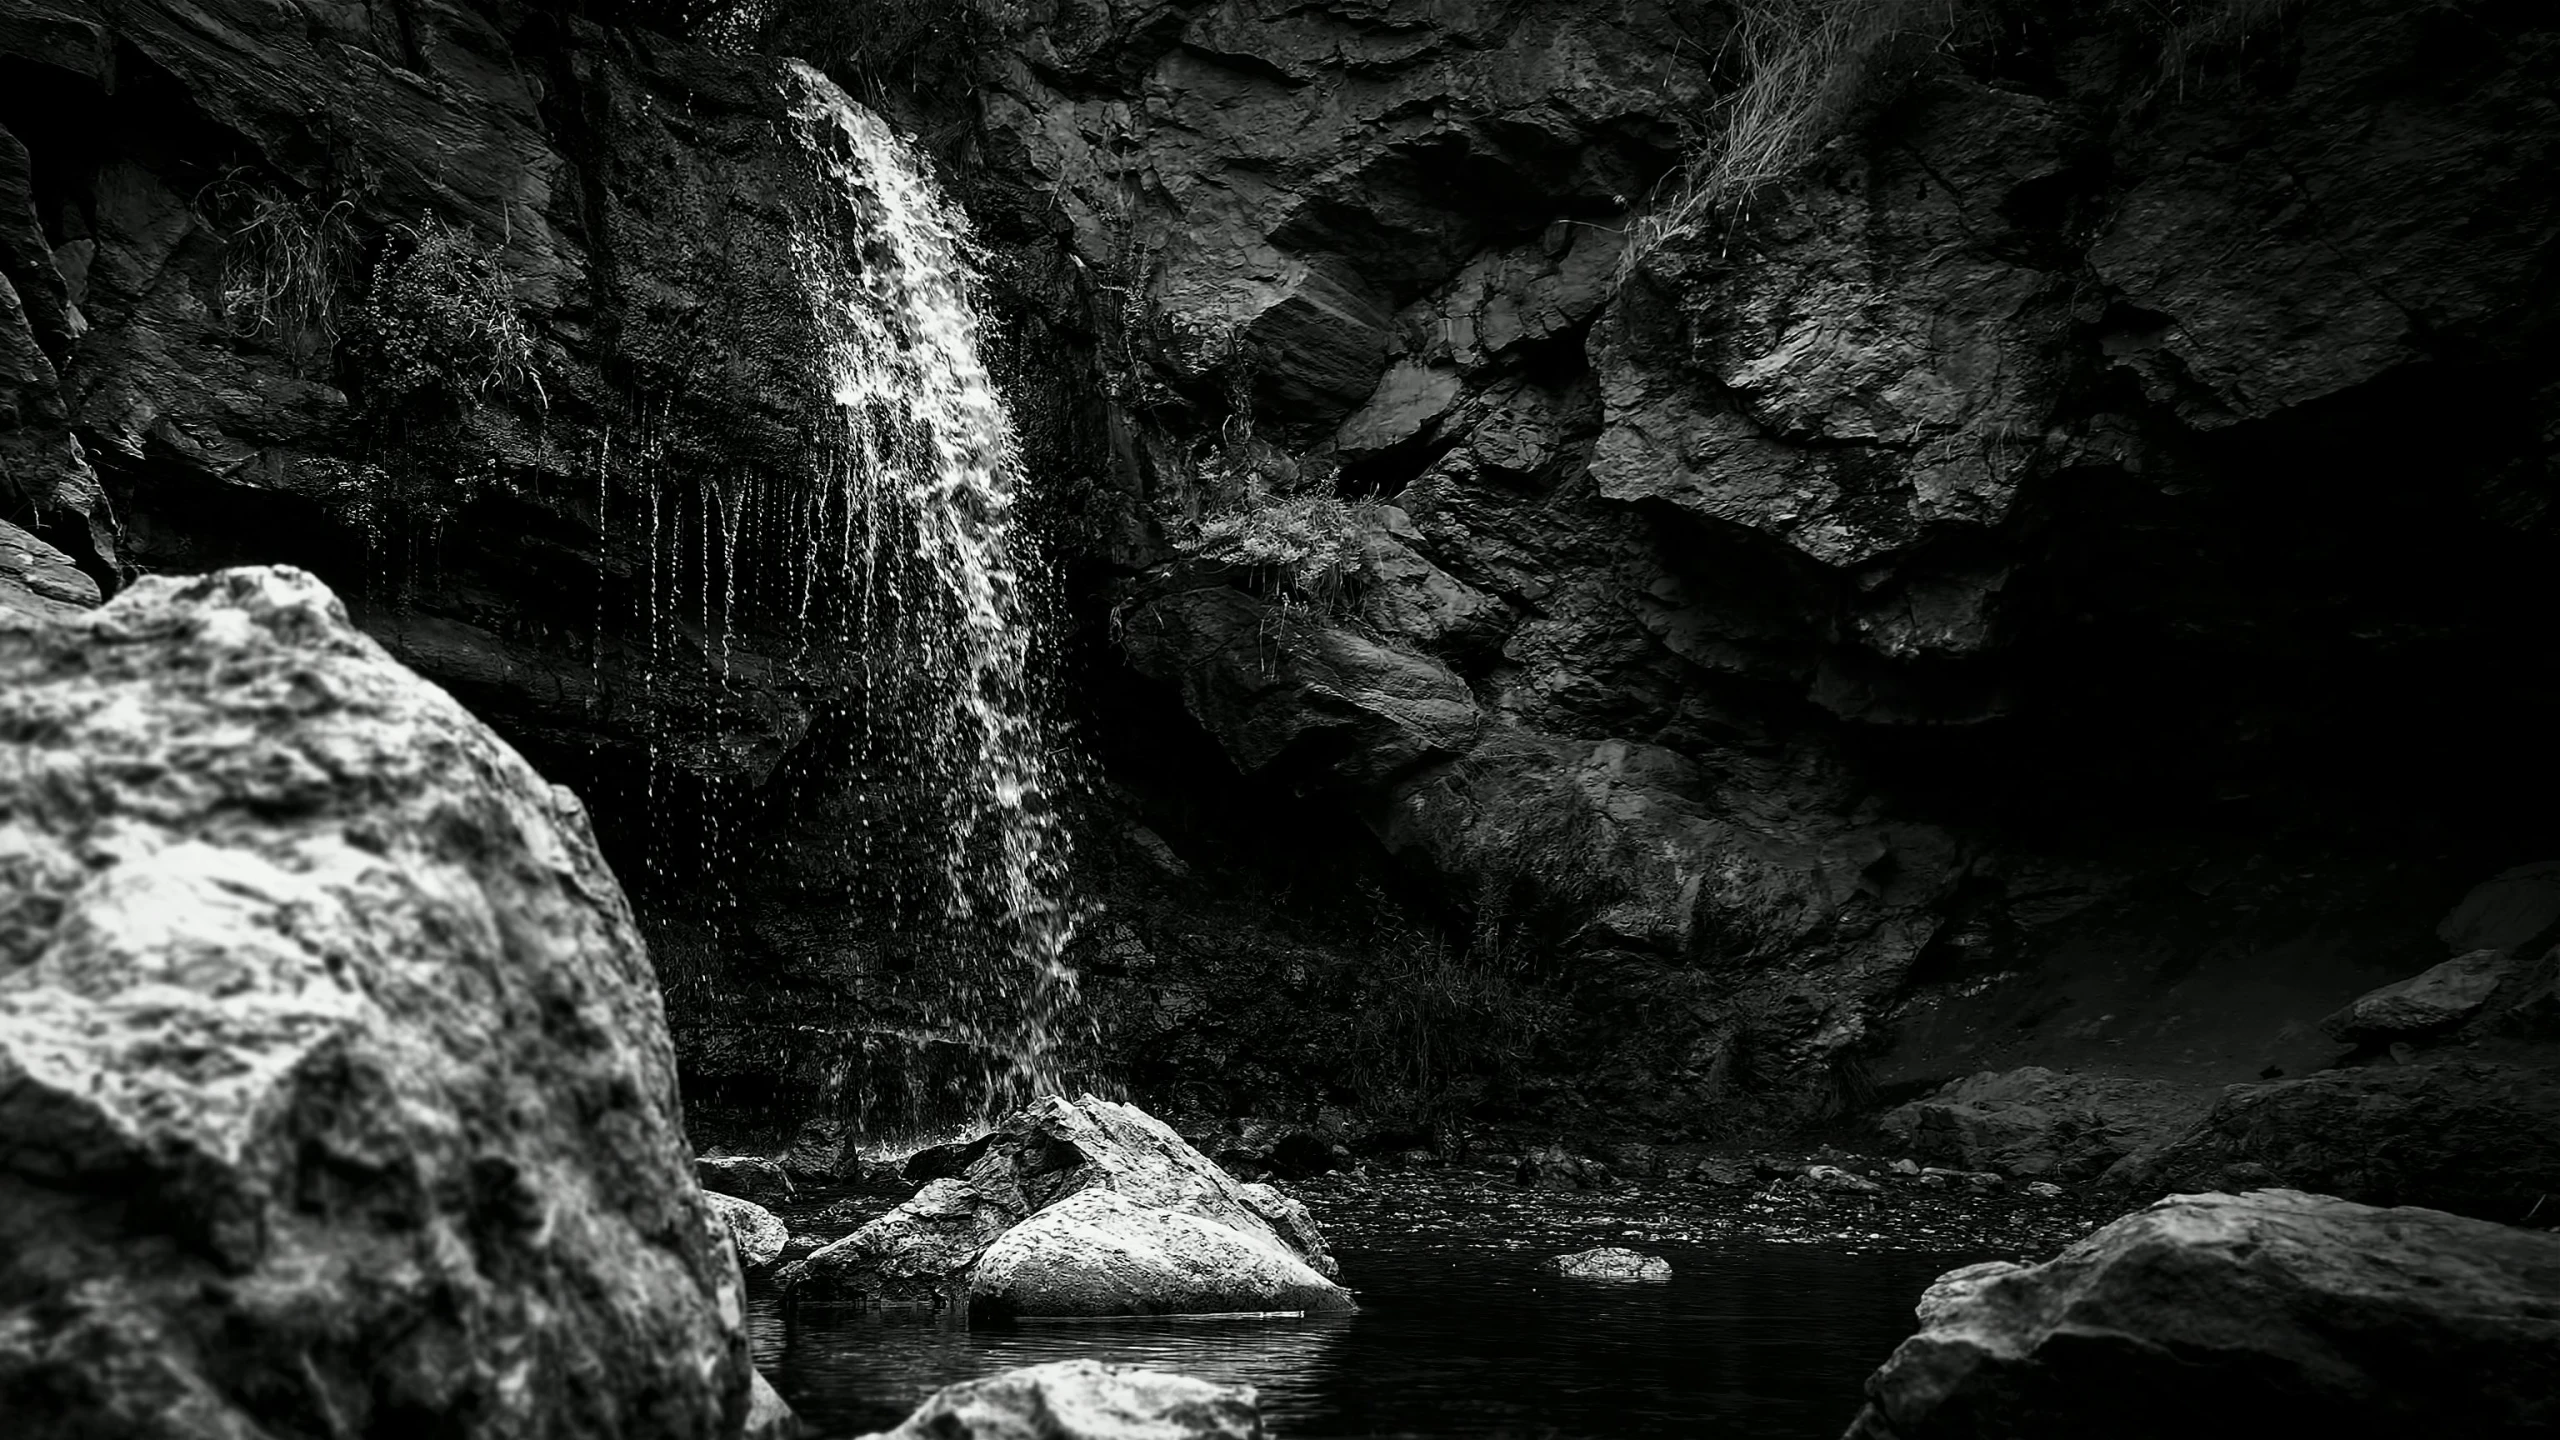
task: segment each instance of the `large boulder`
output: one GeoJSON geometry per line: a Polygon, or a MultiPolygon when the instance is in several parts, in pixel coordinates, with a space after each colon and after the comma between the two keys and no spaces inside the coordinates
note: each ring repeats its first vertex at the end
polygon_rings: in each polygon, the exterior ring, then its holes
{"type": "Polygon", "coordinates": [[[1349,1311],[1356,1308],[1347,1292],[1318,1273],[1266,1226],[1241,1229],[1185,1211],[1144,1204],[1109,1189],[1089,1189],[1050,1205],[995,1240],[978,1260],[968,1281],[971,1312],[1001,1318],[1019,1316],[1078,1317],[1196,1314],[1349,1311]]]}
{"type": "Polygon", "coordinates": [[[2106,1180],[2143,1192],[2280,1185],[2315,1190],[2371,1204],[2424,1205],[2495,1220],[2520,1221],[2548,1194],[2560,1193],[2560,1071],[2537,1065],[2469,1060],[2329,1070],[2296,1079],[2228,1087],[2198,1125],[2157,1147],[2132,1154],[2109,1171],[2106,1180]]]}
{"type": "Polygon", "coordinates": [[[751,1374],[729,1237],[693,1180],[672,1053],[649,956],[575,795],[552,785],[445,694],[393,662],[306,573],[263,568],[139,581],[103,608],[55,618],[0,615],[0,1100],[0,1410],[13,1440],[341,1435],[734,1437],[749,1414],[751,1374]]]}
{"type": "Polygon", "coordinates": [[[2288,1190],[2178,1196],[2111,1224],[2042,1266],[1972,1266],[1941,1279],[1921,1304],[1923,1327],[1868,1380],[1869,1404],[1848,1431],[1853,1440],[2052,1434],[2099,1437],[2260,1435],[2278,1417],[2285,1433],[2341,1437],[2548,1435],[2560,1429],[2560,1237],[2418,1209],[2380,1209],[2288,1190]]]}
{"type": "Polygon", "coordinates": [[[1881,1117],[1880,1127],[1918,1158],[2019,1177],[2076,1179],[2095,1176],[2125,1156],[2181,1133],[2205,1111],[2210,1096],[2167,1081],[2088,1075],[2027,1067],[2012,1071],[1982,1073],[1952,1082],[1930,1096],[1896,1107],[1881,1117]]]}
{"type": "Polygon", "coordinates": [[[910,1162],[910,1179],[934,1175],[915,1196],[852,1235],[784,1269],[781,1280],[796,1297],[861,1297],[883,1302],[941,1304],[969,1292],[974,1304],[1018,1314],[1046,1313],[1044,1297],[1118,1284],[1110,1278],[1139,1263],[1160,1277],[1193,1276],[1199,1282],[1152,1281],[1153,1313],[1170,1313],[1168,1295],[1189,1294],[1208,1309],[1349,1309],[1349,1295],[1328,1279],[1336,1267],[1305,1208],[1270,1187],[1241,1185],[1162,1122],[1131,1106],[1087,1096],[1073,1102],[1053,1095],[1026,1106],[986,1134],[910,1162]],[[1087,1191],[1108,1191],[1126,1204],[1109,1208],[1113,1222],[1127,1221],[1124,1251],[1086,1242],[1101,1213],[1088,1207],[1034,1232],[1005,1252],[1008,1266],[1045,1277],[1036,1285],[1011,1280],[982,1291],[969,1277],[1000,1236],[1087,1191]],[[1239,1305],[1204,1277],[1210,1236],[1234,1236],[1244,1248],[1222,1263],[1265,1277],[1232,1292],[1296,1295],[1312,1278],[1318,1299],[1239,1305]],[[1067,1280],[1074,1255],[1101,1266],[1079,1283],[1067,1280]]]}
{"type": "Polygon", "coordinates": [[[2526,969],[2520,959],[2505,949],[2487,948],[2466,952],[2406,979],[2373,989],[2322,1020],[2321,1029],[2344,1044],[2363,1045],[2424,1041],[2456,1030],[2480,1013],[2500,987],[2526,969]]]}
{"type": "Polygon", "coordinates": [[[1263,1440],[1257,1396],[1252,1386],[1218,1384],[1184,1376],[1081,1359],[1026,1367],[948,1386],[929,1398],[896,1429],[864,1440],[1263,1440]]]}

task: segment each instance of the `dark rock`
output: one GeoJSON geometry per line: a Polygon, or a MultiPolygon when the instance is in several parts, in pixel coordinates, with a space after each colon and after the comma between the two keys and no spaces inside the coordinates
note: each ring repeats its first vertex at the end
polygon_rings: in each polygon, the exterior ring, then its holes
{"type": "Polygon", "coordinates": [[[854,1300],[869,1304],[945,1308],[958,1304],[966,1271],[990,1243],[1022,1219],[1019,1212],[959,1180],[947,1178],[926,1183],[914,1197],[851,1234],[785,1267],[776,1278],[795,1299],[854,1300]]]}
{"type": "Polygon", "coordinates": [[[139,581],[103,608],[52,621],[0,614],[0,723],[14,754],[0,778],[0,1133],[0,1411],[24,1437],[268,1435],[306,1430],[318,1403],[346,1433],[399,1431],[428,1416],[452,1436],[590,1433],[666,1438],[737,1435],[753,1385],[727,1231],[692,1179],[656,979],[638,931],[573,794],[550,784],[451,699],[389,659],[312,576],[279,568],[139,581]]]}
{"type": "Polygon", "coordinates": [[[2548,942],[2555,928],[2560,928],[2560,861],[2546,861],[2514,867],[2473,888],[2438,927],[2438,934],[2450,948],[2467,953],[2486,949],[2517,950],[2539,939],[2548,942]]]}
{"type": "Polygon", "coordinates": [[[2014,1176],[2082,1179],[2096,1176],[2122,1157],[2180,1134],[2200,1116],[2211,1100],[2195,1087],[2162,1081],[2061,1072],[2031,1066],[2010,1072],[1985,1072],[1949,1084],[1934,1095],[1896,1107],[1879,1120],[1879,1127],[1916,1156],[2014,1176]]]}
{"type": "Polygon", "coordinates": [[[1542,1267],[1571,1278],[1609,1280],[1668,1280],[1673,1273],[1670,1264],[1659,1257],[1617,1247],[1598,1247],[1588,1250],[1551,1258],[1542,1267]]]}
{"type": "Polygon", "coordinates": [[[2519,974],[2524,968],[2509,951],[2495,948],[2469,951],[2412,977],[2368,992],[2322,1021],[2320,1028],[2341,1042],[2354,1045],[2422,1040],[2453,1031],[2478,1014],[2502,984],[2519,974]]]}
{"type": "Polygon", "coordinates": [[[1599,1160],[1574,1154],[1560,1145],[1528,1150],[1516,1164],[1514,1179],[1523,1188],[1565,1190],[1598,1190],[1614,1188],[1621,1183],[1608,1166],[1599,1160]]]}
{"type": "Polygon", "coordinates": [[[2041,1266],[1979,1265],[1945,1275],[1920,1302],[1922,1326],[1867,1383],[1870,1402],[1848,1433],[1869,1440],[2054,1433],[2110,1437],[2252,1434],[2270,1414],[2306,1434],[2385,1437],[2418,1434],[2524,1437],[2560,1426],[2560,1238],[2420,1209],[2377,1209],[2285,1189],[2178,1197],[2113,1223],[2041,1266]]]}
{"type": "Polygon", "coordinates": [[[2104,1177],[2140,1192],[2284,1185],[2381,1205],[2422,1205],[2499,1221],[2520,1221],[2546,1195],[2560,1192],[2560,1072],[2532,1065],[2449,1059],[2424,1063],[2326,1071],[2306,1077],[2228,1087],[2195,1128],[2153,1150],[2130,1155],[2104,1177]]]}
{"type": "Polygon", "coordinates": [[[100,602],[97,584],[60,550],[6,520],[0,520],[0,613],[18,615],[31,620],[66,618],[100,602]]]}
{"type": "Polygon", "coordinates": [[[1264,1440],[1256,1393],[1251,1386],[1217,1384],[1187,1377],[1083,1359],[1027,1367],[945,1387],[927,1400],[899,1427],[865,1440],[1132,1440],[1264,1440]]]}
{"type": "Polygon", "coordinates": [[[796,1195],[796,1187],[782,1165],[766,1156],[711,1155],[696,1157],[695,1170],[699,1183],[707,1190],[758,1201],[788,1201],[796,1195]]]}
{"type": "Polygon", "coordinates": [[[1003,1317],[1083,1317],[1234,1313],[1341,1312],[1356,1308],[1345,1290],[1329,1281],[1267,1226],[1244,1230],[1185,1211],[1140,1203],[1113,1189],[1083,1189],[1040,1210],[990,1243],[969,1272],[968,1293],[972,1313],[1003,1317]]]}
{"type": "Polygon", "coordinates": [[[752,1272],[764,1270],[780,1261],[792,1237],[786,1225],[770,1211],[752,1202],[706,1190],[705,1199],[726,1226],[737,1252],[742,1269],[752,1272]]]}

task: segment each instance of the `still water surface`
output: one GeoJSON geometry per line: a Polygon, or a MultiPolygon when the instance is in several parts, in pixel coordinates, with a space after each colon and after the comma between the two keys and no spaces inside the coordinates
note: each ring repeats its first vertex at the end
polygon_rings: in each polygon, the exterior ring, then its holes
{"type": "Polygon", "coordinates": [[[1311,1195],[1363,1310],[1354,1316],[1296,1321],[1145,1321],[958,1330],[808,1306],[788,1316],[769,1294],[758,1294],[753,1318],[758,1362],[816,1431],[834,1438],[888,1428],[938,1386],[1020,1365],[1083,1356],[1256,1385],[1274,1437],[1473,1437],[1477,1440],[1634,1440],[1638,1437],[1836,1437],[1859,1408],[1862,1380],[1912,1328],[1912,1305],[1931,1278],[1958,1264],[2019,1253],[1984,1236],[1927,1240],[1853,1229],[1813,1235],[1691,1225],[1638,1197],[1516,1197],[1445,1187],[1327,1201],[1311,1195]],[[1539,1270],[1542,1257],[1608,1242],[1664,1255],[1676,1272],[1669,1282],[1571,1282],[1539,1270]]]}

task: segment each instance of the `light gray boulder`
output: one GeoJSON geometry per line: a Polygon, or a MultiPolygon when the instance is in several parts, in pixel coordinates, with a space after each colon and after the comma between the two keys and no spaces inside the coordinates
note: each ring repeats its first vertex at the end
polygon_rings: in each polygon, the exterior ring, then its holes
{"type": "Polygon", "coordinates": [[[705,1199],[726,1225],[743,1268],[749,1271],[760,1271],[773,1265],[783,1254],[791,1238],[787,1226],[770,1211],[755,1203],[715,1192],[705,1192],[705,1199]]]}
{"type": "Polygon", "coordinates": [[[864,1440],[1264,1440],[1257,1395],[1252,1386],[1219,1384],[1190,1377],[1087,1360],[1071,1360],[1026,1367],[945,1387],[920,1405],[898,1428],[864,1440]]]}
{"type": "Polygon", "coordinates": [[[2489,948],[2470,951],[2440,963],[2416,975],[2372,990],[2321,1021],[2321,1029],[2341,1042],[2352,1044],[2386,1043],[2397,1040],[2421,1040],[2455,1030],[2480,1012],[2503,983],[2524,969],[2519,959],[2504,949],[2489,948]]]}
{"type": "Polygon", "coordinates": [[[1110,1189],[1081,1191],[1040,1211],[991,1243],[972,1269],[967,1289],[972,1313],[1003,1317],[1087,1317],[1192,1314],[1350,1311],[1356,1307],[1347,1292],[1317,1272],[1266,1227],[1245,1230],[1189,1212],[1141,1203],[1110,1189]]]}
{"type": "Polygon", "coordinates": [[[1673,1272],[1668,1262],[1659,1257],[1619,1247],[1604,1246],[1552,1258],[1544,1263],[1545,1268],[1570,1278],[1605,1280],[1669,1280],[1673,1272]]]}

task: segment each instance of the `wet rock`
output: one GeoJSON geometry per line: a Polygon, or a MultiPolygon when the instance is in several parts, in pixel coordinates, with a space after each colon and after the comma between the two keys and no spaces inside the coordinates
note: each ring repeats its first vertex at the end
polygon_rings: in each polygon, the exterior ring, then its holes
{"type": "Polygon", "coordinates": [[[1916,1177],[1922,1173],[1922,1167],[1915,1161],[1906,1157],[1894,1161],[1890,1167],[1895,1174],[1907,1177],[1916,1177]]]}
{"type": "Polygon", "coordinates": [[[2492,948],[2469,951],[2409,978],[2372,990],[2321,1021],[2321,1029],[2344,1044],[2366,1044],[2421,1040],[2453,1031],[2480,1012],[2500,986],[2524,968],[2508,950],[2492,948]]]}
{"type": "Polygon", "coordinates": [[[789,1201],[797,1195],[796,1187],[784,1167],[774,1160],[762,1156],[710,1155],[696,1158],[695,1171],[700,1184],[707,1190],[759,1201],[789,1201]]]}
{"type": "Polygon", "coordinates": [[[788,1227],[768,1209],[743,1199],[706,1191],[705,1200],[727,1227],[743,1269],[760,1272],[781,1260],[791,1238],[788,1227]]]}
{"type": "Polygon", "coordinates": [[[2045,1200],[2054,1200],[2062,1198],[2066,1192],[2060,1186],[2047,1181],[2031,1181],[2023,1187],[2023,1193],[2033,1198],[2045,1200]]]}
{"type": "Polygon", "coordinates": [[[752,1385],[729,1238],[692,1176],[656,979],[631,914],[572,793],[551,785],[450,698],[391,660],[308,574],[245,568],[191,579],[145,577],[102,608],[55,621],[0,615],[0,730],[12,738],[0,785],[0,1209],[0,1409],[13,1435],[238,1436],[305,1432],[318,1405],[344,1433],[390,1433],[428,1417],[454,1437],[586,1433],[665,1438],[736,1435],[752,1385]]]}
{"type": "Polygon", "coordinates": [[[1894,1108],[1881,1118],[1878,1127],[1923,1160],[1939,1160],[2022,1177],[2089,1178],[2126,1155],[2181,1132],[2198,1118],[2211,1100],[2204,1092],[2169,1082],[2081,1074],[2028,1067],[2008,1072],[1985,1072],[1951,1083],[1932,1095],[1894,1108]]]}
{"type": "Polygon", "coordinates": [[[1560,1146],[1549,1146],[1527,1151],[1515,1165],[1514,1180],[1524,1188],[1560,1190],[1598,1190],[1614,1188],[1620,1183],[1609,1167],[1599,1160],[1574,1154],[1560,1146]]]}
{"type": "Polygon", "coordinates": [[[1339,1268],[1306,1206],[1301,1201],[1269,1184],[1245,1183],[1237,1186],[1238,1196],[1305,1260],[1315,1270],[1329,1279],[1338,1277],[1339,1268]]]}
{"type": "Polygon", "coordinates": [[[2380,1437],[2419,1434],[2524,1437],[2560,1427],[2560,1237],[2419,1209],[2378,1209],[2286,1189],[2176,1197],[2111,1224],[2039,1267],[1977,1266],[1942,1277],[1921,1302],[1922,1327],[1867,1382],[1869,1402],[1848,1433],[1869,1440],[2046,1433],[2122,1436],[2241,1433],[2280,1405],[2286,1428],[2307,1434],[2380,1437]]]}
{"type": "Polygon", "coordinates": [[[915,1196],[853,1233],[784,1268],[776,1278],[795,1299],[854,1300],[876,1305],[946,1307],[957,1303],[963,1275],[986,1246],[1022,1218],[1015,1210],[957,1179],[929,1181],[915,1196]]]}
{"type": "Polygon", "coordinates": [[[2495,1220],[2520,1221],[2544,1195],[2560,1192],[2560,1072],[2540,1066],[2467,1059],[2325,1071],[2296,1079],[2228,1087],[2199,1124],[2163,1146],[2125,1158],[2104,1178],[2139,1192],[2285,1185],[2382,1205],[2422,1205],[2495,1220]]]}
{"type": "Polygon", "coordinates": [[[1623,1248],[1603,1246],[1549,1259],[1543,1267],[1571,1278],[1609,1280],[1668,1280],[1672,1274],[1672,1267],[1662,1258],[1623,1248]]]}
{"type": "Polygon", "coordinates": [[[1842,1193],[1872,1194],[1881,1192],[1883,1187],[1874,1181],[1832,1165],[1814,1165],[1804,1169],[1798,1181],[1811,1188],[1842,1193]]]}
{"type": "Polygon", "coordinates": [[[1722,1157],[1704,1157],[1688,1168],[1685,1177],[1699,1183],[1726,1188],[1744,1187],[1753,1184],[1755,1177],[1751,1168],[1747,1163],[1722,1157]]]}
{"type": "Polygon", "coordinates": [[[920,1405],[899,1427],[865,1440],[1138,1440],[1263,1440],[1257,1394],[1251,1386],[1217,1384],[1188,1377],[1083,1359],[1022,1368],[945,1387],[920,1405]]]}
{"type": "Polygon", "coordinates": [[[1348,1293],[1312,1269],[1299,1254],[1264,1226],[1248,1232],[1189,1212],[1142,1204],[1115,1190],[1088,1189],[1049,1205],[992,1242],[971,1270],[967,1288],[972,1313],[1004,1317],[1073,1316],[1078,1317],[1273,1312],[1336,1312],[1356,1309],[1348,1293]]]}

